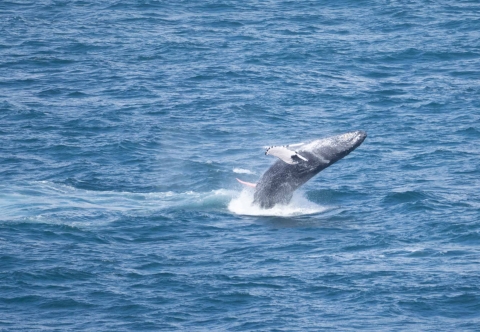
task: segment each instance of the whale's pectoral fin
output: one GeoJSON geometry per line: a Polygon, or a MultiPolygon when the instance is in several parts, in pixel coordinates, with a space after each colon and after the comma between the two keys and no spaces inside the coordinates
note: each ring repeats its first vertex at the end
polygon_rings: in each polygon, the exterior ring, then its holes
{"type": "Polygon", "coordinates": [[[236,179],[237,181],[242,184],[247,186],[255,188],[256,186],[256,184],[255,183],[251,183],[243,181],[237,178],[236,179]]]}
{"type": "Polygon", "coordinates": [[[297,164],[300,160],[307,161],[309,161],[295,151],[293,151],[284,146],[274,146],[272,147],[268,148],[265,153],[267,155],[271,155],[277,157],[286,163],[291,164],[297,164]]]}

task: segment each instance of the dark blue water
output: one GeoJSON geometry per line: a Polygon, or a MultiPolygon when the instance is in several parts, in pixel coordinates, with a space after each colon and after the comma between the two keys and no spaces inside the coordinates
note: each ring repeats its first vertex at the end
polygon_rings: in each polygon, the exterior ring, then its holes
{"type": "Polygon", "coordinates": [[[0,330],[230,330],[234,331],[401,330],[479,330],[480,323],[480,6],[479,1],[100,1],[0,1],[0,330]],[[251,193],[236,182],[235,177],[255,183],[275,158],[264,155],[264,146],[306,141],[358,129],[366,130],[370,136],[357,150],[307,183],[288,205],[264,211],[251,206],[251,193]]]}

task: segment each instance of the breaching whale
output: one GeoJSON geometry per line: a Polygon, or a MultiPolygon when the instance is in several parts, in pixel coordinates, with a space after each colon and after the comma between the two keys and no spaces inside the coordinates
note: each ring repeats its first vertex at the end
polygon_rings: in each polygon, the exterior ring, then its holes
{"type": "Polygon", "coordinates": [[[255,187],[254,198],[254,204],[266,209],[271,208],[277,204],[288,204],[293,196],[293,192],[321,171],[346,156],[360,145],[368,135],[363,131],[355,131],[339,135],[313,141],[309,143],[301,143],[283,146],[276,146],[267,148],[265,154],[274,156],[279,158],[263,175],[257,184],[245,182],[237,179],[240,183],[248,186],[255,187]]]}

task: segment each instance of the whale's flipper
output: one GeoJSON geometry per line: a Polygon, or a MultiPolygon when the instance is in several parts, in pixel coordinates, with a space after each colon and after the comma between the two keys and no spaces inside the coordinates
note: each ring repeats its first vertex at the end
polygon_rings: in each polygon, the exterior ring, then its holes
{"type": "Polygon", "coordinates": [[[243,181],[237,178],[236,179],[237,181],[242,184],[248,186],[255,188],[256,186],[256,184],[255,183],[251,183],[243,181]]]}
{"type": "Polygon", "coordinates": [[[284,146],[274,146],[268,148],[265,153],[267,155],[271,155],[277,157],[283,161],[288,164],[296,164],[300,161],[298,160],[308,161],[307,159],[300,155],[295,151],[293,151],[284,146]]]}

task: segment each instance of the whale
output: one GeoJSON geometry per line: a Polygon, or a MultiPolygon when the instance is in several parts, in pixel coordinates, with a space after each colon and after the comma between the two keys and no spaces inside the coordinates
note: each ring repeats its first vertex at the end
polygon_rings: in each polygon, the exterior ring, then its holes
{"type": "Polygon", "coordinates": [[[359,130],[316,140],[306,143],[300,143],[281,146],[273,146],[266,148],[265,155],[271,155],[279,159],[265,172],[257,183],[251,183],[237,179],[241,184],[255,188],[253,204],[259,206],[264,209],[269,209],[278,204],[288,204],[293,196],[294,191],[300,187],[320,172],[346,156],[362,144],[367,136],[366,131],[359,130]]]}

